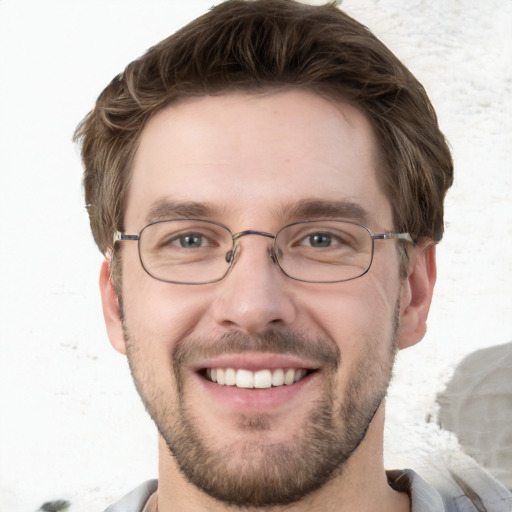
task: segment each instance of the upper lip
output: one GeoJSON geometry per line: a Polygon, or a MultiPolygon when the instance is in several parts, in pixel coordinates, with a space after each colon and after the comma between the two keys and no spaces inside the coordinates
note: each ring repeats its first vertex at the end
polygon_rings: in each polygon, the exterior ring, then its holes
{"type": "Polygon", "coordinates": [[[265,369],[299,369],[314,370],[318,369],[319,364],[312,361],[308,361],[292,355],[282,354],[274,354],[249,352],[242,354],[227,354],[210,359],[200,361],[193,365],[196,372],[208,368],[223,368],[244,369],[252,371],[257,371],[265,369]]]}

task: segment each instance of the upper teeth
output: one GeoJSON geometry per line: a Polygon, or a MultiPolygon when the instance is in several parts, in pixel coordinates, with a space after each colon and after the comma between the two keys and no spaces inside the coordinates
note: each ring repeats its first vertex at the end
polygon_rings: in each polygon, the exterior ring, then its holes
{"type": "Polygon", "coordinates": [[[211,381],[222,385],[231,386],[235,386],[239,388],[255,388],[262,389],[279,386],[292,384],[302,379],[308,371],[304,369],[276,369],[272,370],[268,369],[261,370],[254,372],[246,369],[220,368],[206,369],[207,376],[211,381]]]}

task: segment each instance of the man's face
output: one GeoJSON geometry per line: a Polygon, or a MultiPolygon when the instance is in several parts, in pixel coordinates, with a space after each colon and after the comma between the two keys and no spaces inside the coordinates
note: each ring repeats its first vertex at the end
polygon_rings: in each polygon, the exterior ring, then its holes
{"type": "MultiPolygon", "coordinates": [[[[122,245],[122,293],[126,350],[138,391],[182,472],[192,483],[218,499],[241,505],[287,504],[322,486],[340,471],[363,440],[368,427],[384,397],[391,373],[400,314],[399,262],[395,242],[376,242],[373,265],[367,274],[353,281],[324,284],[303,283],[286,277],[270,257],[270,240],[259,235],[240,238],[240,254],[233,268],[222,281],[203,285],[168,284],[151,278],[140,265],[136,243],[127,242],[122,245]],[[259,390],[225,385],[210,381],[211,371],[228,370],[273,374],[293,370],[297,382],[259,390]]],[[[373,132],[365,116],[348,104],[330,102],[309,92],[290,91],[260,95],[231,94],[182,100],[157,114],[145,128],[134,162],[125,218],[125,232],[137,233],[153,219],[198,218],[222,223],[232,231],[257,230],[272,233],[295,221],[331,218],[362,222],[374,233],[393,230],[391,206],[378,183],[379,164],[373,132]]]]}

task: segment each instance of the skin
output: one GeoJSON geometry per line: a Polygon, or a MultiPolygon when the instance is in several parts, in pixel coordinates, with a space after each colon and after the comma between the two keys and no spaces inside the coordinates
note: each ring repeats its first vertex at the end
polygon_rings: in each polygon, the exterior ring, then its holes
{"type": "MultiPolygon", "coordinates": [[[[349,398],[351,384],[365,371],[362,403],[388,384],[394,353],[395,316],[401,325],[395,340],[397,349],[404,349],[423,338],[435,277],[435,254],[433,244],[425,244],[410,250],[411,267],[407,280],[400,279],[396,242],[376,241],[374,261],[369,273],[353,281],[325,284],[304,283],[287,278],[269,257],[269,239],[257,236],[247,236],[240,240],[241,253],[231,272],[218,283],[197,286],[169,284],[152,279],[141,267],[135,242],[126,242],[122,248],[122,286],[124,326],[109,275],[108,258],[102,266],[100,280],[105,319],[111,344],[122,353],[128,353],[131,369],[146,405],[157,419],[174,424],[185,409],[198,434],[239,473],[246,469],[245,446],[256,446],[253,463],[265,472],[263,453],[268,446],[295,446],[321,397],[331,392],[335,412],[341,411],[349,398]],[[241,394],[234,388],[217,389],[198,375],[197,368],[210,363],[202,349],[229,334],[254,337],[273,330],[298,334],[309,340],[318,340],[340,354],[340,364],[333,369],[297,355],[292,364],[315,366],[315,373],[275,401],[266,390],[241,394]],[[178,347],[200,347],[179,369],[171,363],[178,347]]],[[[199,218],[222,222],[234,233],[249,229],[275,233],[284,225],[303,218],[290,217],[291,208],[305,200],[351,202],[365,211],[365,225],[374,233],[393,231],[391,205],[378,183],[379,163],[373,131],[366,117],[351,105],[332,102],[306,91],[283,91],[259,95],[230,94],[181,100],[158,113],[145,127],[134,162],[124,226],[127,233],[136,234],[148,223],[148,213],[163,201],[194,202],[210,206],[199,218]]],[[[387,483],[382,458],[384,403],[380,403],[362,440],[341,469],[320,487],[285,509],[296,511],[407,511],[410,506],[408,496],[393,491],[387,483]]],[[[161,511],[238,510],[216,500],[185,479],[163,438],[159,439],[159,489],[149,505],[161,511]]],[[[239,354],[232,348],[227,356],[231,363],[258,368],[273,364],[276,354],[251,352],[239,354]]],[[[308,211],[308,218],[325,218],[325,212],[308,211]]],[[[338,430],[348,426],[336,416],[338,430]]],[[[285,510],[278,505],[264,510],[285,510]]]]}

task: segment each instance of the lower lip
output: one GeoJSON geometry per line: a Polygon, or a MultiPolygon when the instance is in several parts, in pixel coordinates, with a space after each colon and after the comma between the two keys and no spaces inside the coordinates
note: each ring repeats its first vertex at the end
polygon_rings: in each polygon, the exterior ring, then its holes
{"type": "Polygon", "coordinates": [[[299,399],[304,399],[303,394],[316,377],[317,371],[308,375],[298,382],[292,384],[262,389],[246,389],[216,384],[196,374],[207,394],[221,409],[232,412],[268,412],[286,406],[290,406],[299,399]]]}

